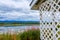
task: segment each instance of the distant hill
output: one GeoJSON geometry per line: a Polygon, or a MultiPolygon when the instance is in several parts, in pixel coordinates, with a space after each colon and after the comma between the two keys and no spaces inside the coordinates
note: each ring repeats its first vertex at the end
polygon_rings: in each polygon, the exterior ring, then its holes
{"type": "Polygon", "coordinates": [[[39,24],[41,22],[37,21],[0,21],[0,25],[1,23],[5,24],[3,23],[8,24],[39,24]]]}
{"type": "Polygon", "coordinates": [[[9,26],[20,26],[31,25],[40,25],[40,22],[38,21],[0,21],[0,26],[4,26],[8,27],[9,26]]]}

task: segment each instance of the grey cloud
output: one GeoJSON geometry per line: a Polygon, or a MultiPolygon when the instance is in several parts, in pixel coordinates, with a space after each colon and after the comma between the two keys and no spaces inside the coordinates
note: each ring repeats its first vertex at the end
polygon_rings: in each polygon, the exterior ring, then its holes
{"type": "Polygon", "coordinates": [[[14,1],[22,1],[20,0],[11,0],[14,1]]]}
{"type": "Polygon", "coordinates": [[[26,9],[18,8],[13,8],[8,6],[2,5],[0,5],[0,9],[1,13],[13,12],[13,11],[25,13],[28,13],[26,9]]]}
{"type": "MultiPolygon", "coordinates": [[[[0,12],[1,10],[0,14],[1,13],[13,12],[13,11],[18,12],[29,14],[31,12],[31,13],[35,13],[35,11],[28,11],[30,9],[19,8],[9,7],[11,6],[1,4],[0,7],[0,12]]],[[[11,0],[14,1],[24,1],[22,0],[11,0]]],[[[26,0],[29,2],[31,0],[26,0]]]]}

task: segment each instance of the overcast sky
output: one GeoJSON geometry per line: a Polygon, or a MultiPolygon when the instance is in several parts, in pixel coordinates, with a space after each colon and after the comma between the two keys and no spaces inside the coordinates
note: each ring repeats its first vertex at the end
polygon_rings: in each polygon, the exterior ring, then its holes
{"type": "Polygon", "coordinates": [[[32,0],[0,0],[0,21],[12,20],[17,21],[39,21],[40,20],[39,16],[39,12],[38,11],[34,11],[30,10],[30,6],[29,5],[31,1],[32,0]]]}

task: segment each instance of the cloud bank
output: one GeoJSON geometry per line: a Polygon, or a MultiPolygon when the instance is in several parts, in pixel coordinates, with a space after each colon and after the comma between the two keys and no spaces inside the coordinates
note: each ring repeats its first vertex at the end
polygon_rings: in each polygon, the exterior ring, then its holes
{"type": "Polygon", "coordinates": [[[27,21],[39,21],[39,12],[37,11],[32,11],[30,10],[30,6],[29,5],[31,1],[29,0],[0,0],[0,21],[10,20],[21,21],[21,20],[24,21],[24,20],[27,21]]]}

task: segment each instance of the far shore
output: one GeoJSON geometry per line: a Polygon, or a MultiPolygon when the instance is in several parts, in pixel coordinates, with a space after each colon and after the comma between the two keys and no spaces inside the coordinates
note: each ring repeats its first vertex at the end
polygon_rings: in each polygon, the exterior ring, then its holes
{"type": "Polygon", "coordinates": [[[16,24],[0,24],[0,26],[25,26],[36,25],[41,25],[39,24],[35,24],[37,23],[33,24],[18,24],[14,23],[16,24]]]}

